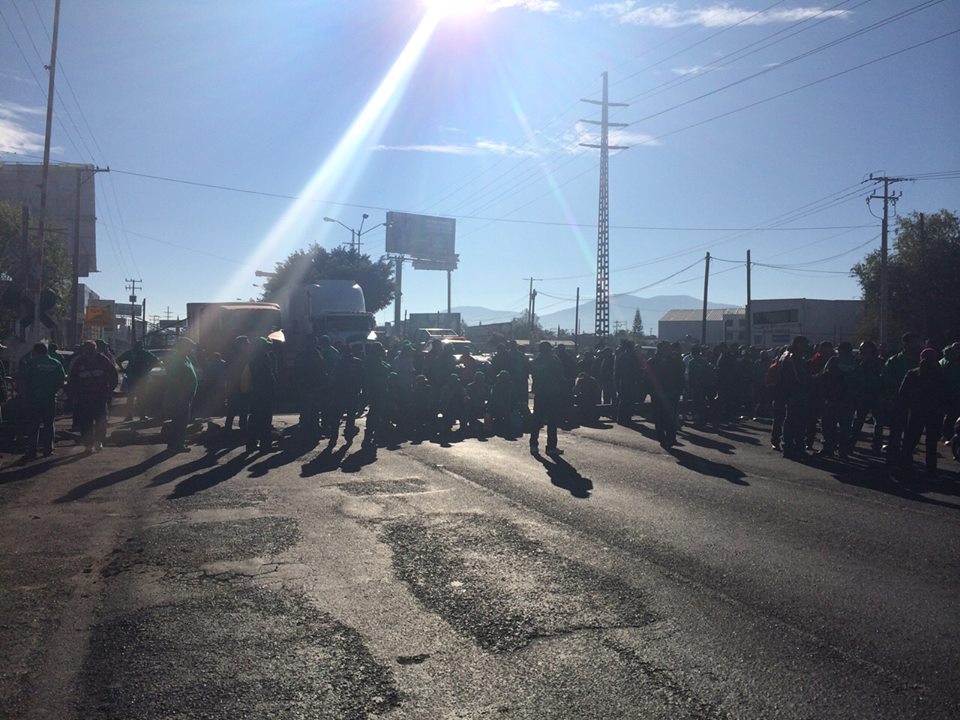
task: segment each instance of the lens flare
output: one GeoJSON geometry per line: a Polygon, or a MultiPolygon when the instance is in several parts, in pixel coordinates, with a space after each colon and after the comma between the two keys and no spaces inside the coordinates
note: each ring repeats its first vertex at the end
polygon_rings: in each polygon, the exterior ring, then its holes
{"type": "Polygon", "coordinates": [[[324,162],[293,202],[276,222],[255,250],[222,290],[221,296],[232,298],[246,293],[252,275],[258,269],[270,268],[292,250],[306,246],[308,234],[313,240],[319,233],[317,226],[323,200],[333,196],[346,197],[362,173],[363,165],[357,158],[381,136],[404,92],[429,40],[437,26],[440,16],[428,12],[423,19],[377,88],[324,162]]]}

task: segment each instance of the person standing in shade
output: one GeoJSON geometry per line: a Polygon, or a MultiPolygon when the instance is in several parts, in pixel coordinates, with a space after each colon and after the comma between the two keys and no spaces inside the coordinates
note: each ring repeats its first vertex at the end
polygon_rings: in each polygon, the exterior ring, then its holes
{"type": "Polygon", "coordinates": [[[95,452],[102,449],[106,434],[108,403],[118,382],[118,373],[112,360],[97,351],[97,345],[90,341],[81,344],[79,355],[73,359],[67,381],[67,391],[77,404],[78,420],[82,440],[88,452],[95,452]]]}
{"type": "Polygon", "coordinates": [[[272,343],[268,338],[259,337],[254,344],[253,354],[246,368],[241,386],[248,393],[250,413],[247,424],[246,451],[251,452],[258,449],[263,453],[272,449],[272,430],[273,406],[277,382],[277,376],[274,357],[271,352],[272,343]]]}
{"type": "Polygon", "coordinates": [[[898,392],[901,408],[907,413],[899,462],[901,469],[908,470],[912,467],[914,451],[919,443],[921,435],[925,435],[925,474],[927,478],[937,477],[938,444],[943,424],[944,413],[950,402],[950,394],[941,365],[938,351],[932,348],[926,348],[921,353],[918,367],[908,370],[898,392]]]}
{"type": "Polygon", "coordinates": [[[131,349],[118,356],[117,363],[121,365],[126,362],[125,372],[127,379],[127,396],[125,420],[133,420],[135,411],[143,420],[147,412],[144,406],[144,394],[146,379],[152,369],[160,364],[159,358],[148,350],[144,349],[142,342],[137,341],[131,349]]]}
{"type": "Polygon", "coordinates": [[[319,349],[323,362],[323,367],[326,375],[320,398],[321,428],[321,436],[330,436],[332,426],[335,422],[339,424],[340,416],[334,416],[335,411],[333,404],[334,389],[338,381],[338,372],[341,356],[340,351],[332,345],[329,336],[324,334],[319,337],[319,349]]]}
{"type": "Polygon", "coordinates": [[[316,336],[311,334],[304,339],[304,344],[297,356],[294,369],[300,406],[299,429],[306,436],[315,439],[320,433],[320,416],[322,404],[332,401],[331,395],[337,388],[331,388],[331,392],[327,392],[327,375],[326,364],[319,348],[316,336]]]}
{"type": "Polygon", "coordinates": [[[167,450],[171,452],[188,452],[190,448],[186,444],[186,432],[190,417],[192,404],[198,388],[198,380],[196,371],[189,356],[194,344],[184,336],[177,340],[174,352],[163,362],[166,370],[165,381],[165,395],[166,415],[170,420],[167,433],[167,450]]]}
{"type": "Polygon", "coordinates": [[[546,424],[547,430],[546,455],[558,455],[563,453],[557,446],[557,429],[563,411],[565,400],[564,391],[566,387],[563,366],[548,341],[542,341],[539,346],[539,353],[532,363],[533,390],[534,400],[533,423],[529,442],[531,454],[537,455],[539,451],[538,443],[541,428],[546,424]]]}
{"type": "Polygon", "coordinates": [[[49,355],[47,346],[42,343],[37,343],[23,369],[20,378],[25,395],[25,406],[27,422],[27,446],[24,460],[32,460],[37,457],[38,439],[44,456],[48,456],[53,452],[56,394],[66,381],[66,374],[61,363],[49,355]]]}

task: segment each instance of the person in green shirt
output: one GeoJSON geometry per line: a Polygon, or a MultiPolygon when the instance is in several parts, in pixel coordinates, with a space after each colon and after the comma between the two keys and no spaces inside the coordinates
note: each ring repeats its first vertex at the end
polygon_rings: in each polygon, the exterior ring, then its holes
{"type": "Polygon", "coordinates": [[[47,346],[43,343],[36,343],[21,373],[21,383],[25,396],[25,403],[27,431],[27,445],[25,459],[30,460],[37,458],[38,440],[44,456],[52,455],[54,444],[55,398],[57,393],[63,386],[66,379],[66,374],[61,363],[49,355],[47,346]]]}
{"type": "Polygon", "coordinates": [[[191,406],[197,391],[198,381],[196,372],[189,355],[194,346],[192,342],[184,337],[177,340],[174,352],[164,362],[165,372],[165,397],[167,404],[167,416],[170,420],[167,437],[167,449],[171,452],[188,452],[189,448],[186,444],[186,432],[191,413],[191,406]]]}

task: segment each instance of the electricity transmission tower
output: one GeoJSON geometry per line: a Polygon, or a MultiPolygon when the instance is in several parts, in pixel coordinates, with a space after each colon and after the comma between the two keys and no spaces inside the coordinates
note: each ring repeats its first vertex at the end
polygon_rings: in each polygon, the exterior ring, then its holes
{"type": "Polygon", "coordinates": [[[609,127],[627,127],[626,123],[609,123],[608,107],[627,107],[625,103],[608,103],[608,73],[603,71],[602,101],[583,99],[584,102],[601,105],[601,121],[581,120],[585,123],[601,125],[600,144],[579,143],[583,146],[600,149],[601,158],[599,199],[595,328],[597,338],[609,336],[609,197],[608,166],[609,150],[625,150],[627,146],[609,146],[608,131],[609,127]]]}

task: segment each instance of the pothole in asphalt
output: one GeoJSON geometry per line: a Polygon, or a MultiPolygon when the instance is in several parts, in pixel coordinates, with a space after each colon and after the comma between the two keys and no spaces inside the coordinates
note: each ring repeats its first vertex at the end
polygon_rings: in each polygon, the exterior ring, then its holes
{"type": "Polygon", "coordinates": [[[394,494],[412,494],[425,492],[429,490],[428,484],[419,478],[412,477],[377,481],[365,480],[356,482],[342,483],[337,486],[340,490],[348,494],[356,496],[389,495],[394,494]]]}
{"type": "Polygon", "coordinates": [[[139,566],[154,566],[175,570],[193,571],[206,564],[227,561],[234,561],[255,557],[270,557],[280,554],[301,540],[299,525],[292,518],[267,516],[226,521],[190,523],[173,523],[147,528],[138,535],[127,539],[122,546],[114,550],[113,556],[102,572],[106,578],[139,566]]]}
{"type": "Polygon", "coordinates": [[[438,614],[458,632],[473,638],[482,648],[495,651],[514,650],[524,647],[533,639],[579,631],[644,626],[656,620],[640,592],[614,577],[605,575],[581,563],[560,556],[524,534],[518,526],[500,519],[468,514],[441,517],[406,519],[386,524],[382,535],[393,550],[393,566],[396,574],[426,608],[438,614]]]}
{"type": "Polygon", "coordinates": [[[209,489],[201,493],[180,497],[168,498],[169,507],[185,510],[206,509],[228,509],[245,507],[264,503],[267,498],[266,493],[261,490],[253,489],[244,489],[224,488],[215,490],[209,489]]]}
{"type": "Polygon", "coordinates": [[[391,670],[376,661],[357,632],[310,605],[302,596],[247,586],[231,588],[228,592],[209,590],[194,598],[141,610],[95,625],[79,683],[81,698],[78,716],[121,720],[163,718],[365,718],[387,712],[401,703],[391,670]]]}

